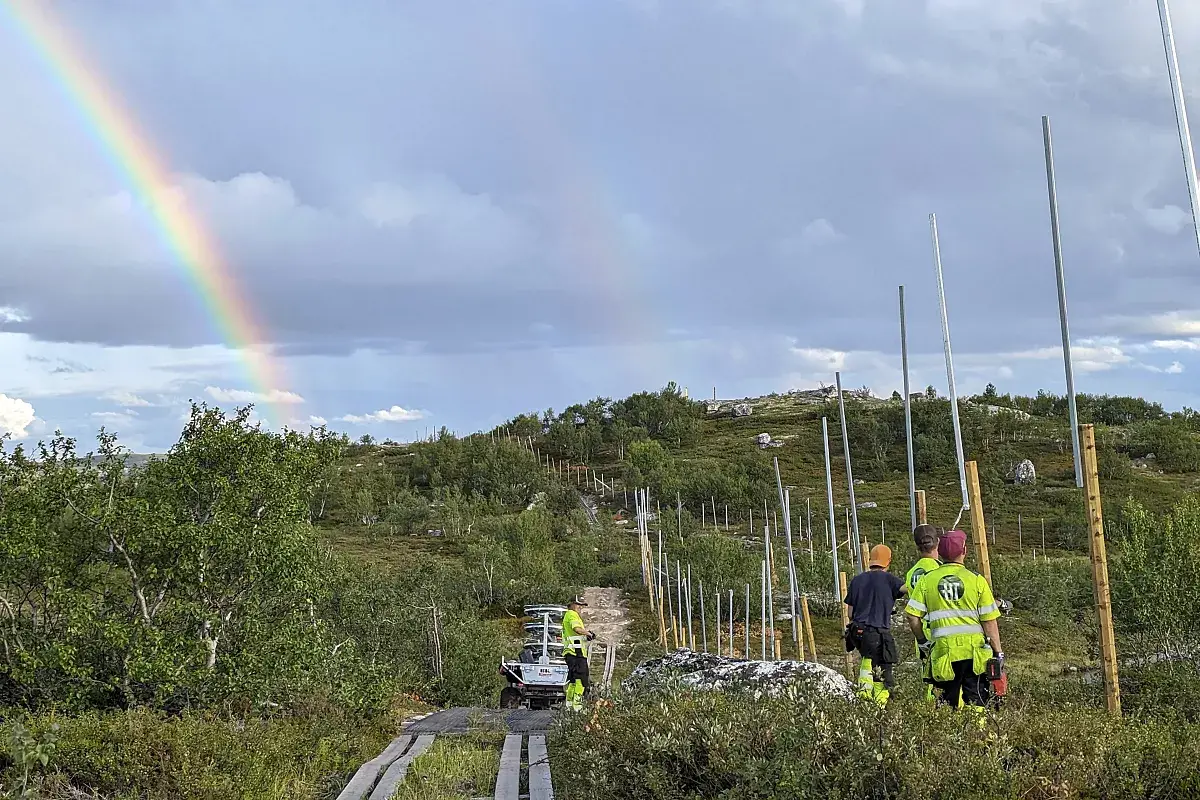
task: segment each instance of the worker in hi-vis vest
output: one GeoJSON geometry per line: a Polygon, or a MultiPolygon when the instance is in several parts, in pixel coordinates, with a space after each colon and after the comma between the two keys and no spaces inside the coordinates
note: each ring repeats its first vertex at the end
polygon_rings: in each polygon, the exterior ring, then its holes
{"type": "Polygon", "coordinates": [[[991,699],[990,671],[1002,676],[1004,661],[997,621],[1001,615],[989,584],[983,576],[964,567],[966,533],[952,529],[940,538],[938,552],[944,565],[922,577],[906,605],[909,626],[930,666],[934,686],[942,690],[941,702],[952,707],[964,706],[983,713],[991,699]],[[923,623],[928,623],[929,636],[925,634],[923,623]]]}
{"type": "Polygon", "coordinates": [[[568,668],[566,691],[566,706],[573,710],[582,710],[582,702],[589,689],[589,664],[587,643],[595,638],[595,634],[587,630],[579,613],[580,609],[588,605],[577,597],[568,602],[568,610],[562,618],[564,655],[568,668]]]}
{"type": "MultiPolygon", "coordinates": [[[[918,582],[924,575],[937,569],[943,565],[937,558],[938,538],[937,528],[929,524],[920,524],[913,530],[913,540],[919,554],[919,560],[906,572],[905,581],[910,597],[916,592],[918,582]]],[[[915,643],[914,645],[921,669],[921,677],[925,684],[924,696],[929,703],[934,701],[933,686],[929,660],[924,658],[920,646],[915,643]]],[[[928,621],[922,620],[922,628],[927,640],[930,636],[928,621]]]]}

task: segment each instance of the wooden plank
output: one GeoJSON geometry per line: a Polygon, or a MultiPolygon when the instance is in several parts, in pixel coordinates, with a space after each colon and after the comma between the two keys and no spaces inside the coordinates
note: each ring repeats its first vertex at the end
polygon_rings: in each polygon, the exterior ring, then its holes
{"type": "Polygon", "coordinates": [[[1089,530],[1089,551],[1091,559],[1095,602],[1099,625],[1101,657],[1106,694],[1106,709],[1116,716],[1121,716],[1121,704],[1106,552],[1094,430],[1091,424],[1080,425],[1082,457],[1089,530]]]}
{"type": "Polygon", "coordinates": [[[518,734],[508,734],[505,738],[500,760],[495,790],[495,800],[519,800],[522,735],[518,734]]]}
{"type": "MultiPolygon", "coordinates": [[[[847,574],[843,571],[839,573],[839,578],[841,594],[839,601],[841,607],[842,625],[843,633],[850,622],[849,607],[843,602],[847,594],[847,574]]],[[[853,680],[858,672],[858,666],[853,652],[844,652],[844,663],[847,676],[853,680]]],[[[844,651],[844,645],[841,649],[844,651]]]]}
{"type": "Polygon", "coordinates": [[[809,661],[816,662],[817,658],[815,643],[815,634],[812,625],[808,602],[808,595],[806,593],[801,595],[801,611],[808,644],[807,649],[807,656],[809,661]]]}
{"type": "Polygon", "coordinates": [[[553,800],[554,795],[545,737],[534,735],[529,737],[527,745],[528,751],[528,770],[529,800],[553,800]]]}
{"type": "Polygon", "coordinates": [[[403,781],[409,768],[415,759],[428,750],[435,740],[435,734],[426,734],[418,737],[412,747],[390,766],[380,779],[374,790],[371,794],[369,800],[389,800],[403,781]]]}
{"type": "Polygon", "coordinates": [[[990,569],[990,560],[988,548],[986,524],[983,511],[981,496],[977,462],[968,460],[965,465],[970,506],[970,515],[976,551],[976,558],[979,571],[985,578],[995,592],[990,569]]]}
{"type": "Polygon", "coordinates": [[[412,735],[401,735],[391,742],[387,748],[377,757],[363,764],[338,796],[337,800],[363,800],[374,785],[381,771],[402,755],[404,751],[413,739],[412,735]]]}
{"type": "Polygon", "coordinates": [[[915,494],[916,496],[917,520],[918,524],[927,524],[927,511],[925,490],[916,490],[915,494]]]}

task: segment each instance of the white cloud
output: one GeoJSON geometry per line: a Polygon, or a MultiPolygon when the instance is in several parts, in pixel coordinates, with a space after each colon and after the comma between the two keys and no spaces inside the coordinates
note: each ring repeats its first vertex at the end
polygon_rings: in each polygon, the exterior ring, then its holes
{"type": "Polygon", "coordinates": [[[405,409],[397,405],[393,405],[392,407],[363,415],[346,415],[339,418],[340,421],[355,424],[366,424],[374,422],[406,422],[419,420],[425,418],[426,413],[422,411],[405,409]]]}
{"type": "Polygon", "coordinates": [[[141,407],[149,407],[153,405],[151,402],[133,393],[125,391],[113,391],[102,394],[102,399],[112,402],[120,406],[128,408],[141,407]]]}
{"type": "Polygon", "coordinates": [[[136,412],[129,410],[130,411],[116,412],[108,411],[92,412],[90,416],[105,425],[130,425],[136,423],[136,412]]]}
{"type": "Polygon", "coordinates": [[[0,323],[14,323],[27,321],[29,319],[28,315],[16,308],[9,306],[0,306],[0,323]]]}
{"type": "Polygon", "coordinates": [[[22,439],[28,436],[28,429],[35,419],[34,407],[30,403],[18,398],[12,398],[0,393],[0,433],[9,433],[16,439],[22,439]]]}
{"type": "Polygon", "coordinates": [[[1184,368],[1182,364],[1178,361],[1175,361],[1164,370],[1168,374],[1179,374],[1183,372],[1184,368]]]}
{"type": "Polygon", "coordinates": [[[828,372],[843,371],[846,366],[847,352],[823,348],[804,348],[792,346],[791,353],[810,370],[828,372]]]}
{"type": "Polygon", "coordinates": [[[777,252],[784,257],[795,256],[808,252],[814,249],[836,243],[846,238],[844,234],[837,230],[830,221],[822,217],[813,220],[807,224],[796,234],[783,237],[776,245],[777,252]]]}
{"type": "Polygon", "coordinates": [[[1152,228],[1164,234],[1177,234],[1190,219],[1190,214],[1177,205],[1169,204],[1160,208],[1146,208],[1142,213],[1147,224],[1152,228]]]}
{"type": "Polygon", "coordinates": [[[327,425],[327,420],[321,416],[311,415],[308,420],[311,425],[316,426],[323,426],[327,425]]]}
{"type": "Polygon", "coordinates": [[[305,402],[303,397],[293,392],[276,389],[264,393],[237,389],[226,389],[213,386],[207,386],[204,391],[211,398],[219,402],[232,403],[261,403],[284,404],[301,404],[305,402]]]}

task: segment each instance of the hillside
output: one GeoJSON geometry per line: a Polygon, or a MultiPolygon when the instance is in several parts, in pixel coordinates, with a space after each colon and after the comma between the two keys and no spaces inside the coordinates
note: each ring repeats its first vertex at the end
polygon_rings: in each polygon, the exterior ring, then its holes
{"type": "MultiPolygon", "coordinates": [[[[249,410],[195,409],[176,446],[155,461],[135,465],[107,438],[93,460],[77,458],[66,441],[51,442],[51,458],[37,462],[6,452],[0,463],[0,596],[9,599],[0,681],[13,735],[4,787],[24,774],[20,755],[52,744],[46,763],[26,773],[45,797],[332,797],[414,712],[440,706],[495,705],[500,683],[493,664],[516,650],[522,604],[563,601],[589,586],[619,589],[633,619],[615,676],[664,651],[645,587],[630,505],[634,487],[648,488],[667,564],[687,565],[711,593],[759,585],[762,513],[779,514],[773,457],[792,496],[793,528],[801,532],[811,498],[812,553],[800,534],[796,580],[812,600],[817,658],[842,670],[839,606],[831,595],[821,418],[827,417],[839,526],[847,495],[837,404],[817,392],[744,399],[710,408],[669,387],[612,402],[602,398],[557,412],[519,416],[494,431],[400,446],[357,443],[324,432],[275,434],[249,426],[249,410]],[[760,448],[761,432],[783,445],[760,448]]],[[[1081,397],[1081,415],[1098,426],[1126,726],[1115,730],[1104,715],[1080,495],[1073,488],[1065,413],[1059,397],[1014,398],[990,392],[962,404],[966,456],[979,462],[988,521],[995,526],[993,584],[1015,608],[1001,623],[1013,681],[1001,731],[968,767],[998,789],[981,797],[1019,795],[1045,778],[1046,755],[1024,771],[995,773],[996,748],[1042,749],[1072,763],[1106,764],[1133,740],[1141,747],[1200,747],[1200,700],[1189,655],[1200,642],[1200,507],[1190,497],[1200,473],[1195,417],[1133,398],[1081,397]],[[1072,725],[1105,734],[1089,754],[1065,733],[1072,725]],[[1037,484],[1018,487],[1007,476],[1025,458],[1037,467],[1037,484]]],[[[732,779],[765,780],[779,764],[749,760],[764,713],[805,732],[825,717],[872,727],[877,710],[809,704],[803,698],[760,704],[734,694],[727,699],[618,697],[550,740],[554,764],[594,764],[589,775],[554,768],[562,797],[638,797],[651,782],[667,796],[713,796],[732,779]],[[692,746],[699,773],[671,778],[669,764],[692,746]],[[672,745],[635,747],[637,731],[660,728],[672,745]],[[688,746],[670,738],[686,730],[707,731],[688,746]],[[745,757],[730,761],[722,741],[745,757]]],[[[886,532],[899,571],[911,561],[901,402],[858,397],[846,405],[854,472],[861,530],[874,543],[886,532]]],[[[931,521],[949,526],[960,505],[947,401],[927,396],[913,403],[918,485],[927,491],[931,521]]],[[[854,751],[785,795],[761,787],[753,796],[859,796],[875,785],[938,787],[919,759],[854,751]]],[[[896,725],[949,723],[917,702],[910,643],[902,636],[901,687],[886,713],[896,725]]],[[[476,797],[492,788],[455,777],[456,750],[449,744],[413,768],[452,797],[476,797]]],[[[830,744],[796,738],[777,758],[823,760],[830,744]]],[[[757,601],[747,621],[739,609],[736,635],[761,639],[757,601]]],[[[1149,765],[1180,763],[1160,748],[1144,755],[1149,765]]],[[[785,626],[778,625],[785,658],[796,652],[785,626]]],[[[1101,772],[1080,767],[1069,780],[1090,782],[1101,772]]],[[[776,592],[776,612],[786,608],[786,592],[776,592]]]]}

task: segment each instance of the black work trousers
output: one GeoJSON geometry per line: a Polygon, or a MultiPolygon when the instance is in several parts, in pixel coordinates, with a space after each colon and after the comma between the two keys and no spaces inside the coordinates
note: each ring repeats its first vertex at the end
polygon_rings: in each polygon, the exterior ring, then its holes
{"type": "Polygon", "coordinates": [[[570,683],[576,680],[580,681],[584,691],[584,696],[587,696],[590,686],[590,677],[589,660],[587,656],[571,655],[564,656],[568,669],[568,675],[567,682],[570,683]]]}
{"type": "Polygon", "coordinates": [[[954,679],[950,681],[934,681],[934,686],[942,690],[941,703],[957,709],[961,695],[964,705],[987,707],[991,698],[991,685],[986,674],[975,674],[972,658],[953,662],[954,679]]]}
{"type": "Polygon", "coordinates": [[[892,667],[898,660],[898,649],[893,636],[889,630],[865,626],[856,626],[854,631],[856,635],[856,646],[862,658],[871,660],[873,669],[882,677],[882,681],[889,690],[896,686],[892,667]]]}

